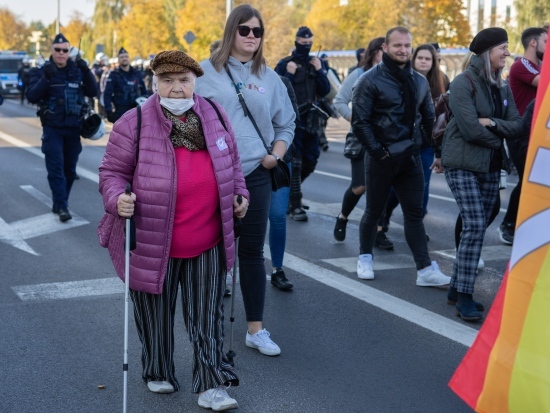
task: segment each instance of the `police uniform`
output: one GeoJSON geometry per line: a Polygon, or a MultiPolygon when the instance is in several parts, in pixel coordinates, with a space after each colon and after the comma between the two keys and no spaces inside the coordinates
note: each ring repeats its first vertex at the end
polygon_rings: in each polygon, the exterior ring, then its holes
{"type": "MultiPolygon", "coordinates": [[[[278,74],[290,80],[294,89],[300,115],[300,120],[296,122],[295,136],[293,143],[295,152],[292,163],[293,175],[290,192],[291,216],[297,220],[307,220],[301,205],[301,184],[314,170],[320,154],[319,140],[321,132],[321,114],[313,105],[317,100],[327,95],[330,91],[330,85],[326,71],[322,68],[318,70],[309,62],[311,58],[309,54],[310,47],[296,43],[296,49],[291,55],[280,60],[275,69],[278,74]],[[292,74],[287,72],[286,66],[291,61],[295,62],[297,66],[296,72],[292,74]]],[[[314,35],[309,28],[303,26],[298,29],[295,37],[310,38],[314,35]]]]}
{"type": "MultiPolygon", "coordinates": [[[[43,129],[42,142],[42,151],[44,155],[53,202],[52,212],[60,214],[60,220],[64,222],[71,218],[68,209],[68,198],[76,173],[76,166],[82,147],[80,140],[80,130],[86,109],[84,100],[84,96],[93,97],[97,95],[97,83],[94,76],[83,60],[75,62],[68,59],[65,67],[58,68],[51,56],[49,61],[42,67],[32,71],[29,87],[26,95],[29,102],[40,105],[37,114],[40,118],[43,129]]],[[[68,43],[68,40],[61,34],[57,34],[52,45],[68,43]]]]}
{"type": "MultiPolygon", "coordinates": [[[[112,71],[108,77],[104,93],[104,105],[109,121],[115,122],[127,111],[137,106],[136,98],[143,96],[148,96],[147,90],[144,83],[142,73],[128,65],[128,71],[123,70],[119,67],[112,71]],[[113,104],[116,111],[113,114],[113,104]]],[[[127,53],[125,49],[121,48],[118,54],[127,53]]]]}

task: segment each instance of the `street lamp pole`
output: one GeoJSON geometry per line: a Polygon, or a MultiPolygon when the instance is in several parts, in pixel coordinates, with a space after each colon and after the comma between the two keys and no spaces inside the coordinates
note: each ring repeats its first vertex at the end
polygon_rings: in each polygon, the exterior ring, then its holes
{"type": "Polygon", "coordinates": [[[226,21],[233,8],[232,5],[232,0],[226,0],[226,21]]]}
{"type": "Polygon", "coordinates": [[[57,16],[56,29],[56,33],[57,35],[60,31],[60,0],[57,0],[57,16]]]}

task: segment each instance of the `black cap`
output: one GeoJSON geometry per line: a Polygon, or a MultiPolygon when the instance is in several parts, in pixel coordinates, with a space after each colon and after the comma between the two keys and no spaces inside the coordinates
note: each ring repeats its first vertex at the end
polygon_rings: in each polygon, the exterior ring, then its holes
{"type": "Polygon", "coordinates": [[[504,43],[508,42],[508,38],[506,30],[501,28],[493,27],[481,30],[474,38],[469,46],[469,50],[478,55],[479,55],[495,47],[504,43]]]}
{"type": "Polygon", "coordinates": [[[60,33],[56,35],[52,43],[53,45],[63,43],[69,43],[69,42],[66,38],[62,33],[60,33]]]}
{"type": "Polygon", "coordinates": [[[296,34],[296,37],[306,38],[310,38],[313,37],[313,34],[310,29],[306,26],[301,26],[298,30],[296,34]]]}
{"type": "Polygon", "coordinates": [[[118,56],[125,53],[128,54],[128,52],[122,47],[121,47],[118,52],[118,56]]]}
{"type": "Polygon", "coordinates": [[[435,48],[436,52],[440,53],[438,52],[440,52],[440,48],[439,43],[435,42],[437,43],[431,43],[431,45],[435,48]]]}

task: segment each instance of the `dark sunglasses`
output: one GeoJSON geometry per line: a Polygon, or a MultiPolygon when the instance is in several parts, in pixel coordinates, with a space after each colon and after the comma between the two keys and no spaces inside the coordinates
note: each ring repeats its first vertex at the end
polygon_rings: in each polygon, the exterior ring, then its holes
{"type": "Polygon", "coordinates": [[[260,38],[262,37],[264,32],[264,28],[259,27],[255,27],[253,28],[246,26],[240,25],[236,27],[238,27],[238,31],[239,35],[243,37],[247,37],[252,29],[253,36],[256,38],[260,38]]]}
{"type": "Polygon", "coordinates": [[[63,52],[64,53],[68,53],[69,51],[69,49],[63,48],[64,49],[58,48],[54,48],[55,51],[59,53],[63,52]]]}

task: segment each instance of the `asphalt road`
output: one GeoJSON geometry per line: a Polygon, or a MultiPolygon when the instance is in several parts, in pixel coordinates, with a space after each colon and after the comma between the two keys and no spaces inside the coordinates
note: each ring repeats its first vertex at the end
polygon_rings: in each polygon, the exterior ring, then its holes
{"type": "MultiPolygon", "coordinates": [[[[330,150],[322,153],[317,170],[304,184],[304,202],[310,206],[308,223],[289,221],[285,271],[296,288],[287,294],[268,285],[264,323],[283,353],[272,359],[244,346],[246,327],[241,295],[237,290],[234,336],[235,363],[242,385],[229,391],[239,402],[241,412],[389,412],[466,412],[471,411],[446,385],[482,324],[468,324],[457,318],[453,308],[446,304],[446,290],[416,287],[414,263],[403,236],[401,211],[395,212],[388,235],[395,243],[395,251],[375,251],[375,281],[358,281],[355,272],[358,249],[358,225],[365,199],[352,214],[346,241],[338,244],[331,235],[344,191],[349,184],[350,166],[342,154],[346,121],[331,121],[329,131],[330,150]]],[[[108,137],[95,142],[85,141],[79,164],[80,180],[75,182],[69,203],[74,219],[63,225],[51,211],[51,197],[40,152],[41,129],[33,107],[7,100],[0,110],[0,339],[0,413],[47,412],[114,412],[122,410],[123,315],[124,309],[123,285],[116,277],[106,250],[98,245],[96,229],[104,211],[97,186],[97,172],[108,137]]],[[[176,321],[176,372],[183,389],[171,395],[150,394],[141,378],[139,341],[130,318],[128,394],[128,412],[201,412],[196,396],[190,392],[191,369],[190,346],[182,319],[176,321]]],[[[458,210],[442,176],[434,175],[426,223],[431,254],[445,272],[450,273],[454,248],[454,224],[458,210]]],[[[512,249],[501,244],[495,231],[502,218],[502,212],[487,232],[482,255],[487,267],[479,273],[475,297],[488,307],[492,303],[512,249]]],[[[501,192],[502,208],[506,208],[511,187],[501,192]]],[[[226,351],[229,340],[229,317],[226,317],[226,351]]],[[[268,247],[266,251],[266,273],[270,267],[268,247]]]]}

